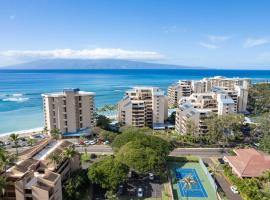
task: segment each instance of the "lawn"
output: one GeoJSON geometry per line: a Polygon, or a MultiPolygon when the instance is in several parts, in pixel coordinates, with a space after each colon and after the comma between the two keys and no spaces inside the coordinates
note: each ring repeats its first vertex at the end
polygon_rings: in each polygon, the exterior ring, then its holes
{"type": "Polygon", "coordinates": [[[171,176],[173,185],[172,186],[173,191],[174,199],[179,200],[185,199],[186,200],[187,198],[181,196],[180,191],[177,180],[175,179],[176,175],[175,170],[178,168],[190,168],[195,169],[204,188],[208,196],[209,197],[190,197],[187,199],[191,200],[198,200],[202,199],[207,200],[217,200],[216,192],[215,191],[209,181],[206,175],[198,162],[192,162],[188,161],[182,162],[178,161],[180,162],[168,162],[167,165],[169,169],[170,175],[171,176]]]}

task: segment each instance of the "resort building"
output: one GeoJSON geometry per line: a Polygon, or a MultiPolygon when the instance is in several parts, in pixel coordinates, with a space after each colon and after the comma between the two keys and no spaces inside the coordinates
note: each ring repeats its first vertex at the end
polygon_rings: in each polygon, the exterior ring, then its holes
{"type": "MultiPolygon", "coordinates": [[[[31,148],[26,150],[19,155],[19,161],[13,166],[8,169],[6,173],[7,180],[10,184],[8,186],[5,191],[5,196],[1,199],[6,200],[62,200],[62,184],[68,177],[70,173],[80,168],[80,161],[79,154],[75,154],[72,158],[68,158],[63,156],[64,149],[68,147],[73,147],[73,143],[66,141],[57,141],[50,139],[41,142],[35,146],[31,148]],[[58,160],[53,160],[51,155],[60,157],[58,160]]],[[[0,176],[4,175],[4,171],[2,175],[0,176]]]]}
{"type": "Polygon", "coordinates": [[[133,126],[138,127],[145,127],[145,126],[153,128],[159,127],[164,127],[164,123],[167,118],[168,114],[168,104],[167,99],[163,91],[156,87],[136,87],[131,90],[127,91],[124,97],[118,104],[118,120],[121,124],[133,126]]]}
{"type": "Polygon", "coordinates": [[[264,172],[270,169],[270,155],[265,154],[252,148],[248,149],[235,149],[234,151],[236,155],[237,156],[226,156],[224,157],[224,161],[228,163],[232,168],[233,173],[239,177],[244,178],[258,177],[262,176],[264,172]]]}
{"type": "Polygon", "coordinates": [[[168,97],[169,107],[177,107],[179,102],[182,97],[188,96],[193,93],[206,93],[211,92],[217,90],[221,90],[226,91],[227,94],[234,100],[235,104],[235,109],[239,112],[246,112],[247,103],[248,95],[248,90],[251,80],[246,78],[229,78],[218,76],[214,76],[216,77],[205,78],[201,80],[184,81],[180,81],[173,85],[168,88],[168,97]]]}
{"type": "Polygon", "coordinates": [[[50,133],[53,129],[57,129],[65,136],[76,136],[73,134],[80,132],[89,130],[90,133],[90,128],[95,125],[95,120],[94,109],[95,111],[94,98],[95,94],[91,92],[85,92],[78,89],[64,89],[63,92],[46,94],[42,94],[43,100],[44,110],[45,126],[50,133]]]}
{"type": "Polygon", "coordinates": [[[176,114],[175,127],[176,131],[181,134],[189,134],[188,127],[192,126],[196,128],[196,134],[202,134],[207,132],[207,128],[203,122],[207,116],[208,116],[212,113],[217,113],[215,114],[222,115],[231,114],[236,112],[235,103],[231,97],[227,93],[222,90],[216,90],[215,92],[201,93],[192,93],[189,97],[185,97],[181,98],[179,102],[179,106],[176,110],[176,114]]]}
{"type": "Polygon", "coordinates": [[[179,100],[183,97],[187,97],[191,95],[192,94],[191,81],[180,81],[176,83],[170,86],[169,85],[168,92],[168,106],[169,108],[173,108],[177,107],[178,103],[179,100]]]}

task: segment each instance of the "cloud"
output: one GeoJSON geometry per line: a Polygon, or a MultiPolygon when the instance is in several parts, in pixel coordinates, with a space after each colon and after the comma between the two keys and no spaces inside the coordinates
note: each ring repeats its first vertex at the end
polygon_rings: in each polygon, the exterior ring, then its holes
{"type": "Polygon", "coordinates": [[[154,60],[159,60],[164,58],[164,56],[156,52],[150,51],[138,51],[126,50],[118,48],[96,48],[94,49],[86,49],[78,50],[66,49],[44,50],[12,50],[4,51],[0,52],[0,56],[6,57],[23,58],[72,58],[93,59],[103,59],[108,58],[121,59],[154,60]]]}
{"type": "Polygon", "coordinates": [[[263,38],[255,38],[257,39],[251,38],[247,38],[249,39],[245,39],[247,40],[245,41],[243,46],[245,47],[243,48],[249,48],[253,47],[258,46],[269,43],[270,41],[269,39],[263,38]]]}
{"type": "Polygon", "coordinates": [[[207,43],[203,42],[200,42],[199,45],[206,48],[211,49],[217,49],[220,47],[214,44],[207,43]]]}
{"type": "Polygon", "coordinates": [[[16,15],[10,15],[9,18],[11,20],[15,19],[16,17],[16,15]]]}
{"type": "Polygon", "coordinates": [[[231,39],[232,36],[228,36],[214,35],[207,35],[207,37],[210,41],[214,43],[217,42],[221,42],[231,39]]]}

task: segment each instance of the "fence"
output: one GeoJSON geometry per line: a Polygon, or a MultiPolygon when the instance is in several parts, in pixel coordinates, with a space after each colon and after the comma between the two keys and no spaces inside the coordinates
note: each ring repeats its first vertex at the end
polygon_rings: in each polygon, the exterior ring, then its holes
{"type": "Polygon", "coordinates": [[[216,193],[217,187],[217,185],[216,185],[214,180],[210,174],[208,170],[204,164],[202,160],[203,159],[199,159],[199,163],[201,166],[208,179],[210,182],[210,183],[216,193]]]}

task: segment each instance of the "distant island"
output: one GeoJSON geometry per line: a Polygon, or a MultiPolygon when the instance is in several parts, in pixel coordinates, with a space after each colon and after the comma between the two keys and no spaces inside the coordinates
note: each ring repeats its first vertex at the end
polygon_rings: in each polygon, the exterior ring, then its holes
{"type": "Polygon", "coordinates": [[[21,69],[36,70],[69,69],[207,69],[202,67],[194,67],[178,65],[154,63],[138,61],[118,59],[43,59],[39,60],[20,64],[4,67],[1,67],[0,69],[21,69]]]}

